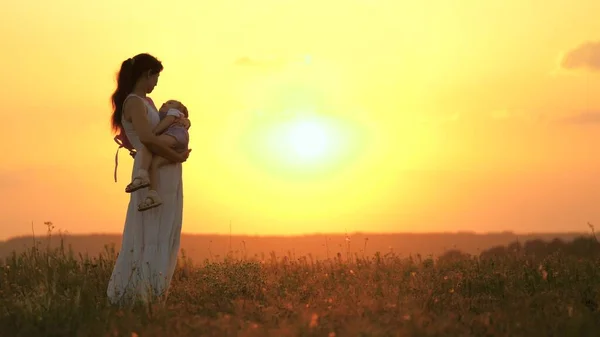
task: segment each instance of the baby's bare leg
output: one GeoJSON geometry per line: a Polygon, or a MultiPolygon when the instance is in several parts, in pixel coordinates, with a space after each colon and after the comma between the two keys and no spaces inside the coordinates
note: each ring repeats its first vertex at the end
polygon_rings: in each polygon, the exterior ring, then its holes
{"type": "MultiPolygon", "coordinates": [[[[153,155],[150,165],[150,190],[156,190],[158,181],[158,169],[163,166],[172,162],[163,157],[157,155],[153,155]]],[[[159,135],[159,141],[164,142],[164,144],[170,147],[174,147],[177,141],[174,137],[167,135],[159,135]]]]}
{"type": "Polygon", "coordinates": [[[171,163],[170,161],[163,157],[159,156],[154,156],[151,163],[150,172],[150,189],[155,191],[157,187],[158,177],[159,168],[167,164],[171,163]]]}
{"type": "Polygon", "coordinates": [[[132,182],[127,186],[125,190],[127,193],[131,193],[137,190],[149,186],[149,174],[148,170],[150,169],[151,163],[153,156],[151,152],[147,148],[143,147],[137,154],[136,156],[140,156],[140,166],[136,171],[133,176],[132,182]]]}
{"type": "Polygon", "coordinates": [[[140,152],[141,157],[140,170],[144,170],[146,174],[150,168],[153,157],[153,154],[145,147],[143,147],[140,152]]]}

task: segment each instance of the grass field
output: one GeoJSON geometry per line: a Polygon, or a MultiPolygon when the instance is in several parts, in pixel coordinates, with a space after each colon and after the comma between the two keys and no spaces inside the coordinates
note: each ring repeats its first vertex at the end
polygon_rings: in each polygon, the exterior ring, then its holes
{"type": "Polygon", "coordinates": [[[325,261],[314,261],[309,257],[299,258],[270,256],[263,261],[228,260],[194,265],[183,256],[175,273],[167,304],[121,309],[108,305],[105,293],[115,254],[108,248],[106,254],[91,258],[71,253],[65,247],[51,250],[38,247],[6,259],[0,265],[0,336],[331,336],[600,336],[600,314],[598,310],[600,283],[600,260],[568,257],[557,253],[538,261],[524,256],[481,259],[476,257],[449,259],[401,258],[388,253],[369,256],[351,256],[344,254],[325,261]]]}

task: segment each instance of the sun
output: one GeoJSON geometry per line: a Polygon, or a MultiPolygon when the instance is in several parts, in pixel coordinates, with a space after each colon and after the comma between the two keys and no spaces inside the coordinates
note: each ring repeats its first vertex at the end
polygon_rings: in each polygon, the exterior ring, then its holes
{"type": "Polygon", "coordinates": [[[266,174],[270,177],[277,177],[289,180],[294,178],[297,182],[309,179],[321,179],[347,170],[353,166],[356,160],[363,152],[367,138],[362,126],[338,116],[329,116],[305,110],[297,110],[278,115],[264,116],[254,119],[246,127],[238,141],[244,158],[244,162],[261,174],[266,174]]]}
{"type": "Polygon", "coordinates": [[[316,120],[300,120],[292,123],[289,126],[287,131],[286,144],[290,151],[291,155],[302,161],[310,161],[323,158],[331,149],[331,144],[332,130],[328,130],[327,125],[316,120]]]}

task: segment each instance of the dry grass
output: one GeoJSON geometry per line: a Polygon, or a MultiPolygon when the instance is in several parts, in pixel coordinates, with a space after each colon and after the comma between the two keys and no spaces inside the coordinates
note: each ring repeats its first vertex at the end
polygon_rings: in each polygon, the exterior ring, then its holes
{"type": "Polygon", "coordinates": [[[341,256],[325,261],[314,261],[307,257],[297,259],[272,255],[265,261],[239,260],[231,259],[194,266],[185,257],[181,259],[173,280],[171,294],[166,304],[120,309],[108,304],[105,294],[115,255],[110,249],[98,257],[77,256],[64,247],[52,250],[37,247],[19,255],[15,254],[0,264],[0,336],[330,336],[595,336],[600,329],[598,306],[600,285],[600,260],[573,258],[556,254],[537,262],[523,256],[489,259],[469,258],[438,260],[399,257],[392,254],[357,257],[341,256]]]}

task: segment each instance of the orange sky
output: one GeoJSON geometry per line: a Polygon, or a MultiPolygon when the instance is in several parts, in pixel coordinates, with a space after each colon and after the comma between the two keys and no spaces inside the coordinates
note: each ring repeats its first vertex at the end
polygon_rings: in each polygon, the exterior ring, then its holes
{"type": "Polygon", "coordinates": [[[0,93],[3,124],[0,169],[0,239],[30,233],[32,220],[38,233],[48,220],[69,233],[121,232],[128,195],[123,192],[133,161],[122,151],[118,184],[112,180],[114,144],[109,126],[110,102],[115,73],[122,60],[145,51],[162,59],[165,69],[152,97],[156,103],[174,98],[182,101],[190,108],[192,154],[184,169],[185,196],[184,231],[195,233],[229,233],[229,220],[236,234],[286,234],[356,231],[541,231],[586,230],[586,221],[600,223],[600,160],[596,149],[600,125],[600,51],[600,4],[597,0],[528,2],[518,0],[457,2],[438,0],[419,4],[392,0],[281,1],[277,0],[165,1],[92,2],[59,0],[51,2],[13,2],[3,6],[0,93]]]}

